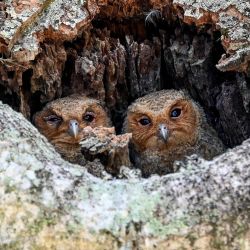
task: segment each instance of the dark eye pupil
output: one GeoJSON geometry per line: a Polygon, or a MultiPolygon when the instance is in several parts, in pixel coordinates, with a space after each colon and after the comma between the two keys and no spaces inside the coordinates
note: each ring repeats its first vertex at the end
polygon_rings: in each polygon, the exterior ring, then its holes
{"type": "Polygon", "coordinates": [[[84,116],[84,120],[88,122],[92,122],[94,118],[94,116],[89,114],[84,116]]]}
{"type": "Polygon", "coordinates": [[[171,117],[179,117],[181,113],[181,109],[174,109],[171,113],[171,117]]]}
{"type": "Polygon", "coordinates": [[[46,121],[52,123],[59,123],[61,120],[61,118],[54,115],[52,115],[44,118],[45,120],[46,121]]]}
{"type": "Polygon", "coordinates": [[[57,122],[59,119],[55,117],[53,117],[48,119],[50,120],[48,121],[53,122],[57,122]]]}
{"type": "Polygon", "coordinates": [[[151,123],[149,119],[145,118],[144,118],[140,120],[139,119],[139,123],[144,126],[150,124],[151,123]]]}

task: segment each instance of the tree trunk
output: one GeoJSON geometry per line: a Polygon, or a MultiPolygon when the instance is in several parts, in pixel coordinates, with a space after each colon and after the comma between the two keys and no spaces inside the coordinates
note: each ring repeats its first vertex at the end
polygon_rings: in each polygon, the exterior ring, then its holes
{"type": "Polygon", "coordinates": [[[47,141],[22,115],[17,113],[6,105],[0,104],[0,150],[1,234],[0,249],[7,249],[181,249],[249,249],[250,240],[249,221],[250,195],[250,140],[209,162],[194,158],[177,173],[161,177],[154,176],[148,179],[137,179],[105,181],[88,174],[83,167],[66,162],[58,155],[47,141]]]}
{"type": "Polygon", "coordinates": [[[179,0],[151,1],[114,1],[48,0],[27,2],[22,0],[7,0],[0,3],[0,100],[8,105],[0,104],[0,172],[1,210],[0,243],[2,249],[250,249],[249,217],[250,197],[250,141],[246,140],[250,135],[250,63],[250,3],[246,0],[232,1],[179,0]],[[138,97],[157,90],[170,88],[186,88],[193,98],[203,106],[210,124],[214,127],[225,144],[233,149],[209,162],[194,157],[176,173],[161,177],[154,176],[148,179],[135,178],[107,181],[96,178],[86,172],[85,168],[65,162],[29,122],[34,114],[51,100],[74,93],[82,92],[105,101],[111,113],[116,130],[120,132],[127,106],[138,97]],[[12,110],[9,106],[22,113],[24,117],[12,110]]]}

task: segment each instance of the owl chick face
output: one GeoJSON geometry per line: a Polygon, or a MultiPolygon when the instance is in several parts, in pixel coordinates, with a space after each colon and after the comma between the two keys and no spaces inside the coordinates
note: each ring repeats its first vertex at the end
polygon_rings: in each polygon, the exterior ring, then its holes
{"type": "Polygon", "coordinates": [[[132,142],[138,152],[142,152],[146,150],[152,150],[161,152],[178,149],[183,146],[191,146],[195,144],[198,138],[198,130],[201,120],[200,114],[196,111],[198,110],[195,103],[190,100],[182,91],[170,90],[163,90],[145,96],[138,99],[129,107],[125,124],[125,131],[132,133],[132,142]]]}
{"type": "Polygon", "coordinates": [[[87,126],[96,127],[101,126],[105,126],[107,127],[111,125],[109,118],[103,106],[98,100],[92,99],[82,95],[73,95],[65,98],[58,99],[47,104],[42,111],[35,114],[34,118],[34,122],[39,131],[47,137],[51,143],[58,147],[64,147],[65,145],[76,144],[78,145],[82,137],[83,133],[83,129],[87,126]]]}

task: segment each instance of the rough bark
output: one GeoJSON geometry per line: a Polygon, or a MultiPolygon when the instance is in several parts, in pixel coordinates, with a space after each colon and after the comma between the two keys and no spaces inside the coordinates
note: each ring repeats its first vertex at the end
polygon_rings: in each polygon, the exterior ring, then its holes
{"type": "Polygon", "coordinates": [[[186,23],[196,23],[198,26],[210,23],[214,25],[221,30],[222,35],[221,39],[222,43],[228,54],[228,58],[225,54],[222,57],[216,67],[223,71],[228,71],[232,70],[237,71],[249,72],[249,55],[250,22],[250,13],[249,9],[250,5],[249,1],[219,1],[221,2],[215,1],[210,2],[204,1],[194,1],[176,0],[174,2],[175,6],[180,6],[184,9],[184,14],[183,18],[186,23]]]}
{"type": "MultiPolygon", "coordinates": [[[[81,142],[80,141],[81,146],[81,150],[85,158],[90,161],[97,159],[104,165],[106,171],[111,174],[115,176],[119,175],[122,166],[129,167],[131,165],[129,157],[129,141],[132,135],[130,134],[115,135],[115,131],[114,127],[110,128],[106,128],[100,127],[92,129],[91,127],[85,127],[84,130],[84,135],[81,142]]],[[[94,171],[88,167],[89,172],[94,174],[97,169],[94,171]]]]}
{"type": "Polygon", "coordinates": [[[244,0],[238,1],[197,1],[148,1],[144,2],[132,1],[63,1],[59,0],[33,1],[31,7],[24,1],[16,1],[8,0],[1,4],[0,52],[4,55],[0,62],[0,98],[29,118],[47,102],[59,97],[75,93],[82,92],[105,101],[111,112],[113,121],[117,131],[121,130],[122,122],[127,106],[136,98],[150,92],[164,88],[187,88],[194,99],[201,103],[207,113],[209,121],[217,130],[225,144],[232,147],[240,143],[250,136],[249,91],[249,58],[249,2],[244,0]],[[145,28],[144,22],[147,11],[152,9],[159,10],[158,19],[150,26],[145,28]],[[228,130],[228,123],[232,129],[228,130]]]}
{"type": "MultiPolygon", "coordinates": [[[[150,92],[164,88],[185,88],[204,108],[210,122],[217,130],[220,136],[228,146],[235,146],[250,136],[249,53],[250,49],[249,2],[245,0],[215,1],[195,0],[135,1],[68,1],[56,0],[32,1],[32,5],[22,0],[6,0],[0,4],[0,99],[29,118],[47,102],[59,97],[80,92],[96,97],[106,102],[117,130],[121,130],[122,118],[128,105],[136,98],[150,92]],[[154,25],[144,28],[145,13],[153,9],[159,10],[160,14],[154,25]]],[[[1,194],[0,211],[0,249],[195,249],[249,249],[250,243],[249,218],[250,198],[250,140],[209,162],[193,158],[177,173],[162,177],[154,176],[146,180],[138,178],[127,168],[122,171],[128,180],[105,181],[88,174],[86,170],[102,167],[98,161],[81,167],[64,161],[30,123],[8,106],[0,104],[0,190],[1,194]]]]}
{"type": "Polygon", "coordinates": [[[129,178],[128,180],[119,180],[105,181],[90,175],[83,166],[73,165],[63,160],[47,141],[21,114],[14,111],[9,107],[0,103],[0,185],[1,199],[0,206],[1,216],[0,231],[1,238],[0,249],[178,249],[249,249],[250,239],[249,223],[250,193],[250,140],[209,162],[194,157],[177,173],[161,177],[154,176],[148,179],[129,178]]]}
{"type": "Polygon", "coordinates": [[[74,39],[82,28],[87,25],[100,11],[100,16],[105,18],[109,16],[115,19],[119,19],[131,17],[141,14],[150,7],[157,8],[173,8],[178,16],[186,23],[190,24],[194,23],[198,26],[209,24],[213,24],[217,28],[223,31],[222,42],[230,56],[229,58],[222,58],[217,67],[223,70],[233,70],[245,72],[249,70],[249,33],[250,3],[245,0],[237,1],[233,0],[227,1],[211,1],[209,2],[201,0],[197,1],[191,0],[177,0],[171,1],[167,0],[158,2],[157,0],[146,2],[142,4],[135,1],[119,1],[115,3],[110,3],[106,1],[97,2],[93,1],[74,1],[68,2],[56,0],[46,0],[41,3],[37,1],[33,1],[31,6],[24,1],[13,1],[9,0],[1,4],[1,9],[2,17],[6,19],[1,30],[2,46],[2,51],[7,50],[4,44],[8,45],[8,50],[12,50],[12,54],[19,62],[29,61],[35,58],[38,53],[39,43],[48,38],[65,41],[74,39]]]}

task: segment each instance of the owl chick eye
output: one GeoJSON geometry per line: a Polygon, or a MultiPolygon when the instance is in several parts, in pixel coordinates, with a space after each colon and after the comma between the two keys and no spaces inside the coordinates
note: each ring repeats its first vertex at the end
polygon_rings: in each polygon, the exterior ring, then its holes
{"type": "Polygon", "coordinates": [[[87,112],[83,117],[84,121],[88,122],[92,122],[95,118],[95,117],[94,113],[90,112],[87,112]]]}
{"type": "Polygon", "coordinates": [[[139,120],[139,123],[143,126],[149,125],[151,123],[150,119],[146,118],[143,118],[139,120]]]}
{"type": "Polygon", "coordinates": [[[170,115],[171,115],[172,118],[176,118],[180,116],[181,112],[181,109],[180,108],[176,108],[172,110],[170,115]]]}
{"type": "Polygon", "coordinates": [[[62,120],[62,118],[55,115],[50,115],[46,117],[44,117],[44,119],[45,121],[51,124],[55,124],[55,125],[59,124],[62,120]]]}

